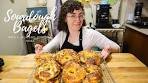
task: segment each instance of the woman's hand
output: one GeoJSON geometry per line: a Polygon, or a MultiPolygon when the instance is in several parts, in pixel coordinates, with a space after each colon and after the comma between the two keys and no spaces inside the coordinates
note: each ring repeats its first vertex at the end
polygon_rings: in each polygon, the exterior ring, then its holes
{"type": "Polygon", "coordinates": [[[104,48],[101,52],[101,57],[104,59],[106,59],[111,52],[110,50],[111,50],[110,46],[108,45],[104,47],[104,48]]]}
{"type": "Polygon", "coordinates": [[[35,44],[35,54],[37,54],[37,55],[42,53],[43,45],[39,44],[35,44]]]}

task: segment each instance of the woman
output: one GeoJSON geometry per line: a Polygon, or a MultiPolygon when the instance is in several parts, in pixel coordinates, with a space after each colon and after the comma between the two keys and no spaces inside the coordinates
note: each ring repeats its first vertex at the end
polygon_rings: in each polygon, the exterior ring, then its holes
{"type": "Polygon", "coordinates": [[[87,29],[87,28],[83,26],[85,25],[84,18],[84,11],[83,6],[79,1],[75,0],[68,0],[62,5],[61,9],[61,13],[60,14],[58,28],[60,32],[46,45],[43,48],[43,45],[37,44],[35,45],[36,51],[35,49],[36,54],[43,52],[53,52],[54,48],[55,49],[61,50],[67,48],[72,49],[78,52],[85,49],[92,49],[92,48],[97,46],[98,47],[101,49],[103,49],[101,53],[103,58],[105,59],[111,52],[119,52],[120,47],[114,42],[110,40],[106,37],[97,31],[91,29],[87,29]]]}

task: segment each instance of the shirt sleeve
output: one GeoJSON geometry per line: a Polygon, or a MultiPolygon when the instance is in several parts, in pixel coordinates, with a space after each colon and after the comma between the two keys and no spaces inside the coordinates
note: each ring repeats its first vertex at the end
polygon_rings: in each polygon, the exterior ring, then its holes
{"type": "Polygon", "coordinates": [[[91,31],[92,38],[93,40],[91,41],[93,41],[95,46],[100,47],[98,48],[102,49],[106,46],[109,45],[111,47],[111,51],[114,52],[119,52],[120,50],[120,46],[116,43],[109,39],[105,36],[99,32],[94,30],[91,31]]]}
{"type": "Polygon", "coordinates": [[[54,52],[59,49],[60,45],[60,41],[62,34],[62,32],[59,32],[49,43],[44,46],[42,51],[45,52],[54,52]]]}

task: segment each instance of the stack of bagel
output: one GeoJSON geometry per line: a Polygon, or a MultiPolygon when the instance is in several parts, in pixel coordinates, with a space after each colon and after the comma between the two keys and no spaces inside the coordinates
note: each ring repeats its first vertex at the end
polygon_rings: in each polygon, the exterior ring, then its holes
{"type": "Polygon", "coordinates": [[[64,49],[54,54],[48,53],[43,53],[35,56],[36,67],[35,71],[33,75],[35,83],[100,83],[102,79],[102,74],[100,64],[100,54],[94,51],[90,50],[85,50],[78,52],[78,53],[71,49],[64,49]]]}

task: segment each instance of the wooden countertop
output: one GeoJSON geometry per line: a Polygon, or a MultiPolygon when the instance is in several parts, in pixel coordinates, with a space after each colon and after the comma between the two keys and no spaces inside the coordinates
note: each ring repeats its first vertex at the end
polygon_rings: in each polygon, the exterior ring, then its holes
{"type": "MultiPolygon", "coordinates": [[[[116,83],[148,83],[148,68],[134,56],[132,54],[126,53],[114,53],[110,55],[112,56],[112,58],[110,62],[107,63],[112,75],[112,76],[116,83]]],[[[24,55],[16,56],[11,55],[5,56],[0,56],[0,57],[4,59],[5,63],[5,65],[2,72],[0,72],[0,83],[30,83],[29,77],[30,78],[33,71],[34,61],[34,54],[29,54],[31,55],[23,56],[24,55]]]]}
{"type": "Polygon", "coordinates": [[[135,30],[143,34],[148,35],[148,28],[141,28],[134,26],[130,24],[125,24],[125,26],[135,30]]]}

